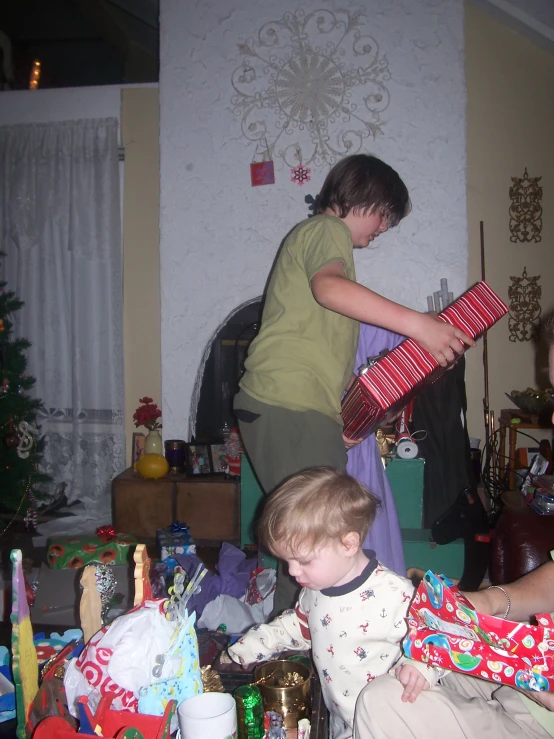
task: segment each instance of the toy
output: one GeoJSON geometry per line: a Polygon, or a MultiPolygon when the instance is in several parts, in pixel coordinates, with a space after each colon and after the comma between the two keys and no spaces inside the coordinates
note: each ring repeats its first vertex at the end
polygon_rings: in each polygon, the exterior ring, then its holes
{"type": "Polygon", "coordinates": [[[163,716],[156,716],[111,710],[112,697],[105,696],[101,699],[96,714],[92,715],[89,707],[87,698],[83,697],[78,699],[81,728],[80,732],[69,726],[65,720],[59,717],[50,717],[43,720],[37,727],[32,739],[73,739],[77,737],[84,739],[98,739],[99,735],[107,739],[170,739],[170,724],[176,710],[176,701],[169,701],[163,716]]]}
{"type": "Polygon", "coordinates": [[[38,690],[38,662],[34,644],[28,604],[25,592],[21,550],[16,549],[11,551],[10,557],[13,564],[12,573],[12,610],[11,614],[12,630],[12,646],[13,674],[16,697],[17,735],[18,739],[26,739],[25,726],[30,706],[38,690]]]}

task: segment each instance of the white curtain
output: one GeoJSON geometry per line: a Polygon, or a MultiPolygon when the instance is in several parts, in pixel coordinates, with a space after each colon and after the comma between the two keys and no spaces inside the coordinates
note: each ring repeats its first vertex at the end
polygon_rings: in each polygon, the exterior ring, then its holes
{"type": "Polygon", "coordinates": [[[80,500],[94,513],[109,512],[111,478],[124,469],[122,322],[122,260],[117,120],[112,118],[0,127],[0,250],[5,252],[4,279],[26,304],[14,317],[16,335],[30,339],[32,345],[28,353],[28,370],[37,380],[34,390],[47,410],[38,420],[45,438],[44,470],[54,479],[49,493],[59,492],[64,486],[69,502],[80,500]]]}

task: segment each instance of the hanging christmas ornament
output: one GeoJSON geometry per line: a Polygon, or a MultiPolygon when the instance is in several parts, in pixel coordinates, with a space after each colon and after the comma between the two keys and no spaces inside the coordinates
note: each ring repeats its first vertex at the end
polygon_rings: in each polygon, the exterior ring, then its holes
{"type": "Polygon", "coordinates": [[[17,427],[19,438],[17,449],[18,456],[22,459],[27,459],[33,446],[34,442],[33,434],[37,431],[25,421],[21,421],[17,427]]]}
{"type": "Polygon", "coordinates": [[[38,526],[37,501],[32,490],[29,488],[29,506],[24,517],[24,523],[27,531],[36,532],[38,526]]]}
{"type": "Polygon", "coordinates": [[[0,387],[0,393],[7,393],[9,388],[9,384],[8,380],[5,376],[2,381],[2,385],[0,387]]]}
{"type": "Polygon", "coordinates": [[[3,442],[5,446],[9,449],[14,449],[18,447],[20,439],[18,435],[14,432],[10,432],[3,437],[3,442]]]}
{"type": "Polygon", "coordinates": [[[296,157],[299,163],[297,166],[291,169],[291,181],[296,183],[301,186],[307,182],[309,182],[311,178],[311,170],[302,164],[302,154],[300,149],[297,145],[296,150],[296,157]]]}
{"type": "Polygon", "coordinates": [[[9,433],[4,436],[3,439],[4,444],[8,449],[12,449],[17,447],[19,443],[19,438],[18,434],[14,432],[13,427],[13,420],[10,415],[9,422],[9,433]]]}
{"type": "Polygon", "coordinates": [[[3,319],[0,319],[0,333],[5,331],[5,324],[3,319]]]}
{"type": "Polygon", "coordinates": [[[291,181],[296,183],[301,186],[306,183],[310,181],[311,177],[311,170],[301,164],[291,170],[291,181]]]}

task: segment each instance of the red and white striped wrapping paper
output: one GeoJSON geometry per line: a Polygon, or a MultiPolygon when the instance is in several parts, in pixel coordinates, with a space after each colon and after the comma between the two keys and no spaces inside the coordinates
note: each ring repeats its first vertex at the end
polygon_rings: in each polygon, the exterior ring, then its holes
{"type": "MultiPolygon", "coordinates": [[[[428,384],[433,382],[447,369],[440,366],[433,356],[412,339],[407,339],[356,379],[341,403],[345,437],[353,439],[364,438],[374,432],[378,426],[389,421],[414,397],[428,384]]],[[[462,330],[470,337],[478,339],[493,325],[508,312],[508,308],[483,280],[474,286],[439,314],[438,318],[462,330]]]]}

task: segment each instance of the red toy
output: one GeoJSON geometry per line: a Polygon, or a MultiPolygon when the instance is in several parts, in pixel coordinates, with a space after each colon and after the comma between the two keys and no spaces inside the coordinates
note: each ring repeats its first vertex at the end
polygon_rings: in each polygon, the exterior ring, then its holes
{"type": "Polygon", "coordinates": [[[112,697],[103,697],[94,716],[88,706],[88,701],[85,696],[78,699],[80,719],[80,730],[73,729],[62,717],[50,717],[43,720],[37,727],[33,735],[33,739],[75,739],[79,737],[83,739],[96,739],[100,736],[106,739],[170,739],[170,724],[176,710],[177,701],[169,701],[163,716],[157,716],[138,714],[127,711],[117,711],[111,710],[112,697]],[[101,733],[94,733],[97,727],[101,733]]]}

